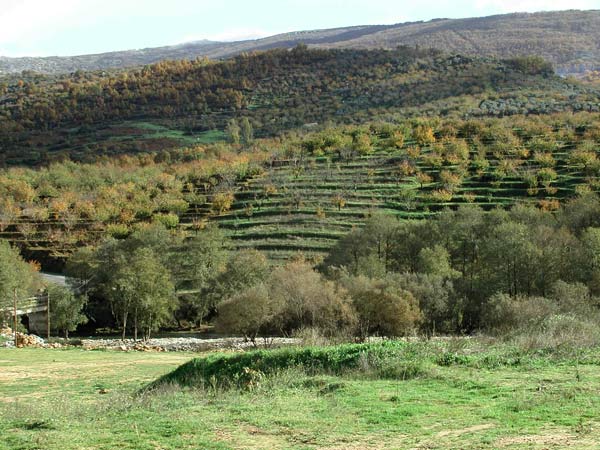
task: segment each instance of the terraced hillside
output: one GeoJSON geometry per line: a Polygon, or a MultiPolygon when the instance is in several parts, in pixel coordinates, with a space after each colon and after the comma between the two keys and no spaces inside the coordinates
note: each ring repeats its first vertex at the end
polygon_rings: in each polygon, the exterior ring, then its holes
{"type": "Polygon", "coordinates": [[[424,146],[419,151],[416,142],[410,141],[399,150],[380,145],[371,155],[348,157],[309,157],[303,160],[281,161],[263,174],[239,186],[231,210],[214,218],[232,239],[238,248],[254,248],[264,251],[274,260],[286,259],[298,253],[318,260],[331,248],[338,238],[363,223],[365,218],[377,212],[393,214],[400,219],[421,218],[441,210],[473,203],[487,209],[504,208],[519,202],[533,203],[545,209],[557,209],[562,200],[599,187],[597,173],[586,166],[582,156],[594,159],[599,149],[598,143],[587,143],[594,153],[583,153],[572,140],[567,139],[549,144],[554,149],[542,152],[538,148],[549,143],[534,135],[522,148],[514,148],[509,156],[493,150],[497,143],[489,142],[482,151],[481,143],[464,141],[468,153],[463,156],[451,151],[457,144],[448,142],[424,146]]]}
{"type": "Polygon", "coordinates": [[[424,217],[444,209],[473,203],[489,209],[527,201],[550,211],[558,208],[564,199],[600,189],[600,118],[598,114],[584,113],[495,119],[417,119],[396,123],[374,123],[367,126],[336,127],[282,138],[260,139],[249,146],[218,144],[186,150],[129,156],[94,164],[62,163],[36,169],[12,168],[0,171],[0,236],[21,246],[28,258],[51,264],[64,261],[76,247],[94,245],[107,235],[122,239],[144,224],[157,221],[171,229],[193,231],[216,222],[239,248],[253,247],[266,252],[272,260],[284,259],[300,252],[316,260],[323,256],[340,237],[377,212],[391,213],[401,219],[424,217]]]}

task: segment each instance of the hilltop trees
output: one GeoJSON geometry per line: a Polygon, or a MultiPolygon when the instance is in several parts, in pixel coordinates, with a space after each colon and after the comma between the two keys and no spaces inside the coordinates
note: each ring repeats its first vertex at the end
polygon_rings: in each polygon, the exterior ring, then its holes
{"type": "MultiPolygon", "coordinates": [[[[256,135],[273,137],[309,124],[363,124],[369,120],[393,119],[416,115],[498,115],[579,111],[597,111],[597,91],[555,79],[547,80],[552,70],[538,58],[521,58],[505,61],[445,55],[437,50],[399,47],[392,50],[310,50],[299,53],[276,49],[208,64],[205,60],[162,62],[144,67],[106,74],[82,73],[51,77],[35,75],[22,84],[15,78],[9,78],[0,102],[0,145],[6,150],[1,157],[8,164],[44,164],[66,158],[90,162],[104,155],[150,152],[187,144],[189,136],[199,132],[222,131],[232,145],[250,147],[256,135]],[[117,132],[114,139],[106,139],[113,130],[117,132]],[[492,86],[491,92],[482,92],[484,86],[492,86]]],[[[379,136],[391,148],[402,146],[404,139],[413,138],[423,147],[461,133],[449,127],[436,137],[435,121],[428,119],[412,135],[378,125],[356,135],[349,145],[332,150],[344,154],[347,150],[370,155],[379,136]]]]}

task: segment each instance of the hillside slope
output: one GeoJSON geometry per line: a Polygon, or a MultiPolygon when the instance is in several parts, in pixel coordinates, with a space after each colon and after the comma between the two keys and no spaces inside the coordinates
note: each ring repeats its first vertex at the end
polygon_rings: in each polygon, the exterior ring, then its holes
{"type": "Polygon", "coordinates": [[[588,113],[554,115],[460,120],[432,118],[413,119],[399,123],[338,127],[285,139],[260,139],[242,153],[239,145],[222,144],[211,147],[108,159],[94,164],[58,163],[45,168],[27,169],[16,167],[0,170],[0,239],[7,239],[22,248],[25,255],[57,270],[74,249],[97,242],[107,235],[122,238],[147,222],[160,222],[169,227],[194,232],[213,222],[230,238],[233,247],[263,250],[272,261],[287,259],[300,252],[318,262],[341,236],[362,225],[367,217],[380,212],[402,219],[427,217],[443,209],[473,204],[486,209],[505,208],[518,203],[534,204],[553,211],[570,198],[600,191],[600,115],[588,113]]]}
{"type": "Polygon", "coordinates": [[[576,74],[600,68],[600,11],[573,11],[507,14],[480,18],[454,19],[438,19],[426,22],[417,22],[388,25],[359,26],[322,30],[302,31],[282,34],[262,39],[236,42],[219,42],[201,41],[174,46],[67,57],[29,58],[12,58],[0,57],[0,73],[18,73],[24,70],[31,70],[44,73],[64,73],[79,70],[99,70],[125,68],[149,64],[165,60],[188,59],[207,57],[214,59],[228,58],[246,52],[276,48],[291,48],[300,43],[319,48],[392,49],[400,45],[418,46],[426,48],[436,48],[446,52],[480,56],[510,57],[518,55],[539,55],[552,62],[560,74],[576,74]]]}
{"type": "Polygon", "coordinates": [[[208,137],[220,137],[232,119],[250,121],[257,137],[270,136],[305,126],[321,126],[326,123],[363,123],[378,118],[388,120],[416,115],[500,116],[518,114],[541,114],[569,111],[598,111],[599,89],[569,82],[552,75],[547,63],[535,58],[508,60],[466,57],[404,47],[393,50],[309,50],[300,46],[291,51],[272,50],[217,63],[203,61],[162,63],[117,74],[83,72],[63,77],[26,76],[0,85],[0,164],[40,164],[67,157],[77,160],[92,160],[98,156],[160,150],[197,144],[208,137]]]}

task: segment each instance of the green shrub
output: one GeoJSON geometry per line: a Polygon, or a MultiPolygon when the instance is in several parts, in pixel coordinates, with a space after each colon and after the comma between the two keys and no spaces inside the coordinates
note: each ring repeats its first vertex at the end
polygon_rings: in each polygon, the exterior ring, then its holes
{"type": "Polygon", "coordinates": [[[172,229],[176,228],[179,224],[179,218],[176,214],[172,213],[167,213],[165,214],[158,214],[154,215],[153,220],[156,223],[162,224],[166,229],[172,229]]]}
{"type": "Polygon", "coordinates": [[[450,352],[443,352],[436,360],[436,364],[440,366],[446,367],[454,365],[467,365],[472,362],[473,359],[467,355],[463,355],[450,352]]]}
{"type": "Polygon", "coordinates": [[[378,379],[389,379],[406,380],[425,377],[429,375],[429,371],[424,361],[420,360],[403,360],[386,360],[385,363],[378,367],[375,373],[378,379]]]}
{"type": "Polygon", "coordinates": [[[512,339],[518,346],[526,350],[569,348],[577,349],[596,346],[600,343],[600,332],[597,323],[593,316],[588,318],[580,317],[573,314],[554,314],[545,318],[538,327],[522,330],[512,339]]]}
{"type": "Polygon", "coordinates": [[[511,330],[524,329],[537,326],[543,319],[557,310],[557,304],[551,300],[541,297],[518,296],[514,297],[503,293],[497,293],[490,298],[482,308],[482,323],[487,330],[497,333],[504,333],[511,330]]]}
{"type": "Polygon", "coordinates": [[[507,65],[515,70],[528,75],[537,75],[548,76],[552,75],[554,71],[551,63],[538,56],[520,56],[506,60],[507,65]]]}
{"type": "Polygon", "coordinates": [[[131,230],[126,224],[115,223],[107,225],[106,230],[107,234],[112,237],[118,239],[123,239],[127,237],[131,234],[131,230]]]}
{"type": "Polygon", "coordinates": [[[391,337],[405,336],[414,331],[422,319],[422,315],[417,301],[411,292],[403,289],[392,278],[380,279],[372,279],[362,276],[346,277],[343,281],[344,287],[348,290],[358,314],[358,336],[363,339],[372,334],[391,337]]]}

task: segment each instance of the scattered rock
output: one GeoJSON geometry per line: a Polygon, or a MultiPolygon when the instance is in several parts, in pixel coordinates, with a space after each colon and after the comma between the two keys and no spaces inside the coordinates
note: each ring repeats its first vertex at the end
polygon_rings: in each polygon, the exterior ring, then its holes
{"type": "MultiPolygon", "coordinates": [[[[124,340],[116,339],[81,339],[81,345],[86,349],[108,349],[126,352],[130,351],[147,352],[171,352],[186,351],[197,352],[224,349],[242,350],[257,347],[266,347],[298,344],[301,340],[290,338],[273,338],[266,340],[257,340],[255,344],[240,338],[216,338],[206,339],[186,337],[184,338],[158,338],[145,341],[135,341],[131,339],[124,340]]],[[[56,349],[69,346],[68,341],[47,343],[39,336],[17,332],[17,347],[35,347],[56,349]]],[[[14,347],[13,332],[10,328],[1,328],[0,335],[10,340],[3,344],[7,347],[14,347]]]]}
{"type": "MultiPolygon", "coordinates": [[[[108,349],[124,351],[155,352],[200,351],[207,351],[221,349],[246,349],[256,347],[250,342],[246,341],[242,338],[214,338],[210,339],[190,338],[158,338],[145,341],[135,341],[131,339],[124,340],[116,339],[83,339],[82,344],[85,349],[108,349]]],[[[260,340],[256,341],[256,346],[260,347],[290,345],[298,344],[301,340],[289,338],[273,338],[266,341],[260,340]]]]}
{"type": "Polygon", "coordinates": [[[7,338],[12,338],[13,336],[13,331],[10,327],[6,327],[4,328],[0,328],[0,337],[7,338]]]}
{"type": "Polygon", "coordinates": [[[17,347],[21,348],[24,347],[45,347],[45,342],[41,337],[34,335],[29,335],[18,332],[16,333],[17,340],[17,347]]]}

